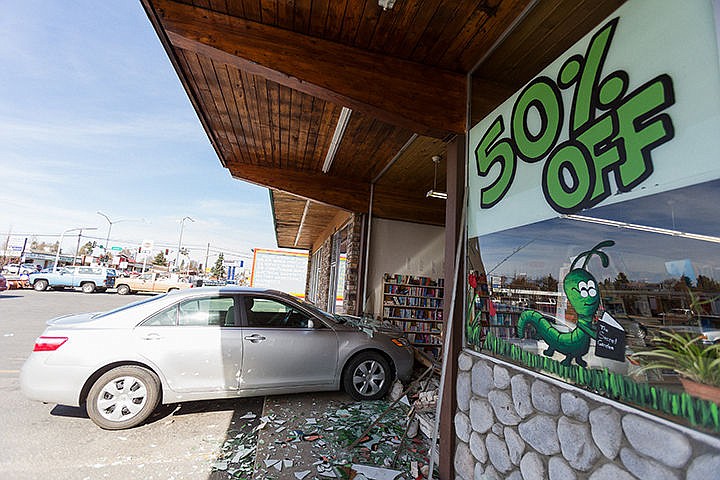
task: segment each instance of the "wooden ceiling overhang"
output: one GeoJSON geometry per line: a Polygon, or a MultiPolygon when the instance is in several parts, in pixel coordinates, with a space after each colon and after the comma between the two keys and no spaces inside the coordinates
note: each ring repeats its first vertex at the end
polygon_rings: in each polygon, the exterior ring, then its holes
{"type": "Polygon", "coordinates": [[[624,2],[620,0],[398,0],[392,9],[384,10],[373,0],[141,0],[222,163],[233,177],[270,188],[278,246],[310,249],[322,227],[338,216],[338,212],[372,213],[375,217],[438,225],[444,224],[445,202],[425,195],[436,180],[439,191],[445,189],[445,167],[441,160],[436,179],[431,156],[438,155],[444,160],[447,142],[490,112],[624,2]],[[323,169],[343,107],[352,111],[329,169],[323,169]],[[468,98],[472,107],[472,120],[468,122],[468,98]]]}

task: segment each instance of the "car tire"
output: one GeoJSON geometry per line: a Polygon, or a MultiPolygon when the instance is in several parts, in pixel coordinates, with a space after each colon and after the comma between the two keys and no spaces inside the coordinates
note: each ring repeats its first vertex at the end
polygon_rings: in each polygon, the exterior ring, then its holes
{"type": "Polygon", "coordinates": [[[117,294],[120,295],[126,295],[130,293],[130,289],[129,286],[125,285],[119,285],[117,288],[117,294]]]}
{"type": "Polygon", "coordinates": [[[86,282],[81,285],[81,288],[82,292],[87,293],[91,293],[95,292],[96,288],[95,284],[91,282],[86,282]]]}
{"type": "Polygon", "coordinates": [[[158,405],[160,398],[160,382],[158,377],[148,369],[137,366],[127,365],[114,368],[101,376],[95,381],[88,394],[86,406],[88,415],[93,422],[101,428],[107,430],[120,430],[134,427],[145,421],[152,413],[158,405]]]}
{"type": "Polygon", "coordinates": [[[343,381],[344,390],[355,400],[376,400],[384,397],[388,392],[393,381],[393,376],[392,371],[388,362],[383,356],[375,352],[362,352],[351,359],[344,370],[343,381]]]}
{"type": "Polygon", "coordinates": [[[48,281],[46,280],[41,279],[36,281],[35,281],[33,285],[34,290],[39,291],[43,291],[47,290],[48,286],[48,281]]]}

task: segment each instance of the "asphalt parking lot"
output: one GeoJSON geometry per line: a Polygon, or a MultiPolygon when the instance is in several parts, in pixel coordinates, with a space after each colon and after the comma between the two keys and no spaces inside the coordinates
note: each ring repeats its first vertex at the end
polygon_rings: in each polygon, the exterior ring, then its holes
{"type": "Polygon", "coordinates": [[[138,295],[119,296],[113,293],[84,294],[80,292],[62,291],[37,292],[32,290],[9,290],[0,294],[0,419],[0,477],[5,480],[46,478],[59,480],[66,479],[206,479],[225,478],[211,467],[218,462],[229,433],[239,429],[238,419],[251,411],[257,418],[262,415],[263,398],[188,403],[160,409],[150,422],[138,428],[122,431],[103,431],[91,422],[82,408],[43,404],[26,399],[19,390],[19,370],[32,349],[36,337],[42,333],[46,320],[67,313],[105,310],[129,303],[143,297],[138,295]]]}

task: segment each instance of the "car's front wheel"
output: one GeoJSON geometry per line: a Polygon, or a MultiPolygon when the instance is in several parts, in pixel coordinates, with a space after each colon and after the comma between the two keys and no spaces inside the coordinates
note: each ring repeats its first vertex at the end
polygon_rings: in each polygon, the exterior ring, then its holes
{"type": "Polygon", "coordinates": [[[85,282],[87,283],[82,284],[81,289],[84,293],[91,293],[95,292],[96,287],[94,283],[90,282],[85,282]]]}
{"type": "Polygon", "coordinates": [[[120,430],[134,427],[145,421],[157,407],[160,399],[160,382],[157,376],[146,368],[128,365],[117,367],[103,374],[93,385],[89,392],[87,399],[87,412],[92,421],[102,428],[108,430],[120,430]]]}
{"type": "Polygon", "coordinates": [[[40,279],[40,280],[35,281],[33,285],[34,290],[39,291],[44,291],[48,288],[48,284],[47,280],[40,279]]]}
{"type": "Polygon", "coordinates": [[[386,359],[381,355],[375,352],[364,352],[351,359],[345,370],[343,380],[343,384],[345,391],[357,400],[374,400],[379,399],[385,396],[389,390],[392,382],[392,371],[386,359]]]}

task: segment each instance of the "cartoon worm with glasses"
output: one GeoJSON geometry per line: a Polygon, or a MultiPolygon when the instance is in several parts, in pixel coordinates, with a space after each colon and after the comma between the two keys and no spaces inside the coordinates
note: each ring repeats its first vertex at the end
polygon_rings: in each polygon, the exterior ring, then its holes
{"type": "Polygon", "coordinates": [[[578,316],[576,328],[570,332],[559,332],[541,313],[531,310],[527,310],[522,313],[518,322],[518,336],[523,339],[527,323],[533,325],[539,336],[550,346],[542,353],[550,358],[556,351],[567,356],[561,363],[569,366],[574,358],[578,366],[586,367],[587,363],[581,358],[589,352],[591,338],[595,339],[597,335],[595,327],[592,322],[600,304],[600,298],[597,279],[585,269],[592,255],[599,256],[604,268],[608,267],[609,261],[608,256],[600,249],[612,246],[615,242],[611,240],[606,240],[598,244],[590,250],[582,253],[577,256],[571,265],[570,270],[563,282],[563,288],[569,301],[576,311],[578,316]],[[585,256],[582,267],[574,268],[576,263],[585,256]]]}

